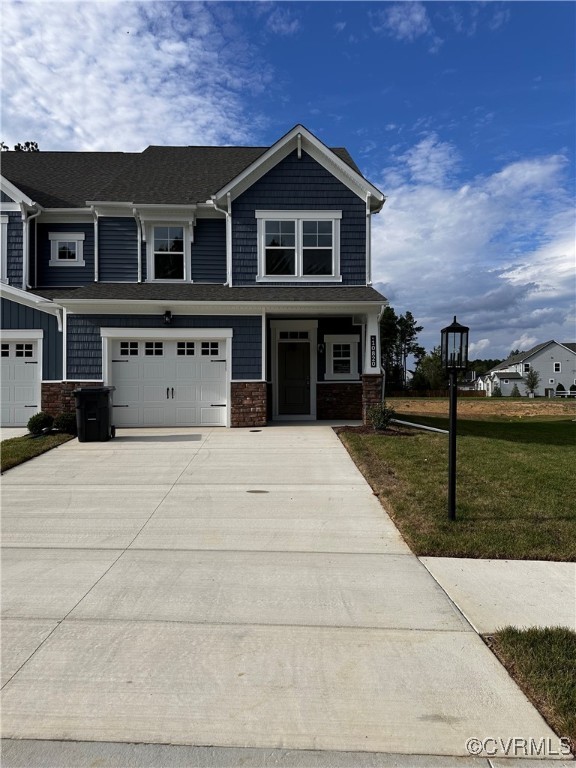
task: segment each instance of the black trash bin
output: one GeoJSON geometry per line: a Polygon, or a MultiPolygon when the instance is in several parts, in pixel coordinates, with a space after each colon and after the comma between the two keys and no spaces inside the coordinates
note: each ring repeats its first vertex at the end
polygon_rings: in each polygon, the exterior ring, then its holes
{"type": "Polygon", "coordinates": [[[107,441],[115,436],[115,428],[112,423],[112,393],[116,388],[112,386],[104,387],[83,387],[73,391],[76,401],[76,413],[78,436],[79,442],[107,441]]]}

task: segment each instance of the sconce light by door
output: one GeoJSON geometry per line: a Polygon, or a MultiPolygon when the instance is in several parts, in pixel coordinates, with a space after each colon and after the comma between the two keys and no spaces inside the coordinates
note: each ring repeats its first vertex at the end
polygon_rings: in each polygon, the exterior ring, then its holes
{"type": "Polygon", "coordinates": [[[164,314],[163,318],[165,326],[166,325],[171,325],[172,323],[172,315],[171,311],[167,310],[164,314]]]}
{"type": "Polygon", "coordinates": [[[320,355],[324,354],[325,348],[325,347],[324,343],[319,343],[318,346],[318,352],[320,355]]]}

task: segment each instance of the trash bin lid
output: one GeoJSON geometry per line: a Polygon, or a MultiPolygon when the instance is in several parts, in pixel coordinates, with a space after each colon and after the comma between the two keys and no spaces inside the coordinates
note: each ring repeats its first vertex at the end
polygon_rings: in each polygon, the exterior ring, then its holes
{"type": "Polygon", "coordinates": [[[87,394],[85,395],[106,393],[115,391],[115,386],[94,386],[92,387],[89,386],[85,387],[81,387],[77,389],[73,390],[72,394],[76,396],[76,395],[87,394]]]}

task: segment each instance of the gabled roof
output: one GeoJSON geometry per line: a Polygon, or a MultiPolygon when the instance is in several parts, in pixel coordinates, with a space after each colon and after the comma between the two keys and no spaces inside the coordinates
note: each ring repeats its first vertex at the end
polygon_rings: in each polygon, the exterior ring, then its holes
{"type": "Polygon", "coordinates": [[[523,378],[521,374],[516,372],[499,371],[495,371],[494,374],[499,378],[516,379],[518,380],[523,378]]]}
{"type": "Polygon", "coordinates": [[[281,158],[278,153],[280,145],[287,150],[293,133],[301,133],[307,143],[307,149],[321,155],[324,162],[335,175],[346,175],[348,184],[360,185],[379,197],[378,206],[382,204],[384,196],[365,180],[346,149],[325,147],[302,126],[297,126],[271,148],[266,147],[194,146],[174,147],[152,146],[140,153],[102,152],[2,152],[0,159],[2,176],[33,201],[45,208],[82,208],[93,202],[128,203],[147,205],[192,205],[208,201],[219,192],[258,169],[262,158],[281,158]]]}
{"type": "Polygon", "coordinates": [[[560,343],[550,339],[549,341],[539,344],[527,351],[522,352],[518,354],[509,356],[508,358],[489,370],[489,373],[501,371],[506,369],[513,365],[515,365],[523,362],[551,344],[558,344],[566,348],[572,352],[576,353],[576,343],[560,343]]]}

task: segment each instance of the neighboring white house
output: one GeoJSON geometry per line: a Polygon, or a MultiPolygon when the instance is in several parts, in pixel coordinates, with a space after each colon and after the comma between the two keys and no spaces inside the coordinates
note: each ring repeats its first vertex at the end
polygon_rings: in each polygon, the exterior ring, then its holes
{"type": "Polygon", "coordinates": [[[550,340],[527,351],[510,357],[476,380],[476,389],[485,391],[487,396],[492,396],[496,387],[499,387],[503,396],[510,396],[516,384],[521,396],[527,396],[525,377],[530,368],[538,372],[540,378],[539,385],[534,393],[538,396],[564,396],[569,394],[576,395],[576,343],[560,343],[550,340]]]}

